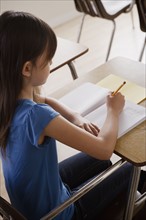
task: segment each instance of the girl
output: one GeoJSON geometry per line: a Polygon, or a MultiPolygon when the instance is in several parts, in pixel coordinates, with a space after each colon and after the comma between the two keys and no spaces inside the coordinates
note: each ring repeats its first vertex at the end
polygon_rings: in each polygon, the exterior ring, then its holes
{"type": "MultiPolygon", "coordinates": [[[[111,165],[109,160],[114,150],[115,144],[117,139],[119,115],[124,106],[124,97],[119,93],[113,97],[110,94],[107,98],[107,117],[101,131],[93,124],[87,121],[78,114],[72,111],[55,100],[50,98],[45,98],[34,94],[34,88],[44,84],[49,76],[50,68],[57,44],[56,37],[53,31],[46,23],[39,19],[28,13],[8,11],[0,15],[0,140],[1,154],[6,187],[11,202],[27,219],[34,220],[40,219],[51,210],[69,198],[76,188],[78,189],[90,179],[97,175],[111,165]],[[84,153],[80,153],[62,162],[58,166],[55,139],[84,153]]],[[[86,219],[95,220],[101,211],[128,185],[131,168],[129,163],[120,169],[98,186],[93,189],[78,201],[77,204],[72,204],[55,218],[57,220],[86,219]]]]}

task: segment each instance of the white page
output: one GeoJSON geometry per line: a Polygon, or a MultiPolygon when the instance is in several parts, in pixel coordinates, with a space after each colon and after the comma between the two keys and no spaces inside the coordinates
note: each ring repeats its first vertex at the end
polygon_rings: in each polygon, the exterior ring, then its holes
{"type": "MultiPolygon", "coordinates": [[[[120,115],[119,121],[119,125],[118,138],[122,136],[133,128],[135,127],[143,121],[146,120],[146,108],[142,106],[136,104],[129,101],[126,101],[125,106],[123,110],[120,115]]],[[[106,104],[103,105],[97,109],[85,116],[87,119],[93,123],[94,123],[100,128],[101,128],[105,120],[107,111],[106,104]]]]}
{"type": "Polygon", "coordinates": [[[76,88],[58,100],[61,102],[79,113],[83,116],[84,116],[98,107],[105,103],[105,100],[109,90],[89,82],[87,82],[76,88]]]}

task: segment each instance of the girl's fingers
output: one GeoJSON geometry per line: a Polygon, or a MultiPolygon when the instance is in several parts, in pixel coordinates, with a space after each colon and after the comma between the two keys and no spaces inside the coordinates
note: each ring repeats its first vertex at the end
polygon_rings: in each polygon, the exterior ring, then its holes
{"type": "Polygon", "coordinates": [[[92,134],[96,136],[98,135],[99,131],[98,127],[91,124],[84,124],[84,129],[92,134]]]}

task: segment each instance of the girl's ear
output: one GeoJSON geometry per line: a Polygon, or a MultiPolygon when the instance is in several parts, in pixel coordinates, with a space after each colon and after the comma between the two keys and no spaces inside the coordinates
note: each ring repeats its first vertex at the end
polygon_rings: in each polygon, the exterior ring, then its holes
{"type": "Polygon", "coordinates": [[[26,77],[30,77],[32,72],[32,66],[33,68],[32,63],[31,61],[27,61],[24,65],[22,71],[22,75],[26,77]]]}

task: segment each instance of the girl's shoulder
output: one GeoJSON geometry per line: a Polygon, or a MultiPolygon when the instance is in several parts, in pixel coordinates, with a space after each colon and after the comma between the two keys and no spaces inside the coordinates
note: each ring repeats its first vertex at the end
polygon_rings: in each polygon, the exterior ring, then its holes
{"type": "Polygon", "coordinates": [[[28,120],[36,121],[45,120],[47,118],[51,120],[58,115],[58,112],[57,112],[52,108],[48,105],[44,103],[37,103],[31,100],[27,99],[21,99],[23,100],[19,100],[17,105],[15,113],[13,118],[13,122],[12,124],[24,123],[28,120]]]}

